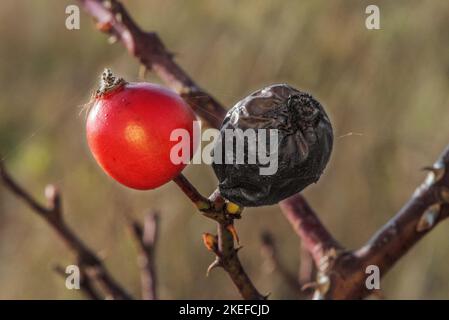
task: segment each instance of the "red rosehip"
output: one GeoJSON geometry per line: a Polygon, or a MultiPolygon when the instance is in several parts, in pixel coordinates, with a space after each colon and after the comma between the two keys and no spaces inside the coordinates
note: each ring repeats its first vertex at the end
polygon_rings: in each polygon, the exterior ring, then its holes
{"type": "MultiPolygon", "coordinates": [[[[87,122],[87,141],[93,156],[106,173],[119,182],[131,188],[144,190],[157,188],[175,178],[186,166],[185,162],[177,164],[173,163],[170,158],[171,149],[179,141],[171,141],[170,136],[174,129],[185,129],[192,138],[196,119],[195,115],[188,105],[174,92],[159,85],[147,83],[128,83],[121,79],[115,78],[109,70],[105,70],[102,76],[102,85],[96,94],[92,109],[89,112],[87,122]]],[[[193,140],[191,137],[189,160],[191,159],[194,149],[193,140]]]]}

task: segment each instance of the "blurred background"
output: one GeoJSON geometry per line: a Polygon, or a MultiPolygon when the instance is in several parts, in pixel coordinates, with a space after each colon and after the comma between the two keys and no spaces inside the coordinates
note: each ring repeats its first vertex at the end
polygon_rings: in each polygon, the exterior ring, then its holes
{"type": "MultiPolygon", "coordinates": [[[[143,29],[157,31],[177,60],[198,83],[229,108],[242,97],[268,84],[285,82],[311,93],[324,105],[333,122],[336,138],[331,161],[319,183],[308,188],[304,193],[334,236],[349,248],[358,248],[400,208],[424,177],[421,168],[432,163],[449,142],[449,2],[428,0],[375,1],[343,0],[335,1],[215,0],[175,1],[123,1],[143,29]],[[380,6],[381,30],[367,30],[365,9],[370,3],[380,6]]],[[[43,190],[48,182],[61,187],[66,220],[104,259],[111,272],[134,294],[138,295],[140,282],[134,243],[125,225],[124,213],[141,220],[148,208],[161,211],[161,231],[156,255],[160,298],[165,299],[240,298],[224,271],[218,270],[205,277],[206,268],[214,257],[202,244],[201,233],[215,231],[214,223],[201,217],[173,183],[149,192],[134,191],[121,186],[102,172],[88,151],[85,136],[85,114],[82,109],[96,86],[100,72],[107,66],[131,81],[138,80],[138,63],[120,44],[108,45],[107,37],[96,30],[90,17],[82,12],[80,30],[65,29],[65,6],[78,2],[54,0],[28,1],[2,0],[0,6],[0,152],[12,175],[39,199],[44,201],[43,190]]],[[[52,270],[55,264],[68,265],[74,263],[73,257],[45,222],[0,185],[0,299],[72,299],[85,297],[77,290],[66,290],[64,280],[52,270]]],[[[259,290],[276,299],[296,298],[295,294],[276,272],[270,272],[261,253],[260,235],[264,229],[272,232],[277,242],[281,259],[292,273],[297,273],[299,241],[277,206],[247,209],[237,226],[244,249],[239,253],[243,263],[259,290]]],[[[447,222],[439,226],[415,246],[382,281],[381,287],[387,299],[449,298],[449,247],[447,222]]],[[[210,167],[192,164],[183,172],[206,195],[214,190],[217,182],[210,167]]],[[[150,73],[146,81],[159,81],[150,73]]]]}

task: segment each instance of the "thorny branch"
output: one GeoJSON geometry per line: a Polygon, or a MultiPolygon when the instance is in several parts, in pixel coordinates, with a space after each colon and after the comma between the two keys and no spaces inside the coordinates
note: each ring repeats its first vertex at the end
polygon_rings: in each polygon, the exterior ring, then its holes
{"type": "Polygon", "coordinates": [[[146,32],[140,29],[119,1],[111,0],[79,0],[86,12],[96,20],[98,29],[109,34],[115,39],[120,40],[127,50],[139,60],[148,70],[152,70],[169,86],[179,93],[189,104],[196,113],[208,124],[212,127],[219,127],[225,115],[226,111],[217,100],[200,88],[180,66],[174,61],[173,54],[167,50],[165,46],[159,37],[155,32],[146,32]]]}
{"type": "Polygon", "coordinates": [[[150,212],[145,217],[143,227],[137,221],[130,221],[130,226],[139,250],[138,263],[141,270],[141,278],[142,300],[157,300],[157,279],[155,273],[155,252],[159,226],[159,215],[155,212],[150,212]]]}
{"type": "MultiPolygon", "coordinates": [[[[365,246],[355,251],[347,251],[333,238],[301,195],[296,195],[282,202],[281,209],[302,241],[304,246],[310,253],[318,269],[315,297],[340,299],[351,298],[363,298],[369,294],[364,286],[365,274],[365,267],[371,264],[377,264],[383,275],[421,238],[449,214],[449,174],[447,169],[449,165],[449,148],[432,168],[427,180],[414,194],[409,201],[365,246]]],[[[203,120],[213,127],[218,127],[225,114],[225,109],[207,93],[198,87],[182,68],[174,62],[172,53],[167,50],[156,33],[143,31],[138,27],[119,1],[112,0],[79,0],[87,12],[97,20],[97,28],[120,40],[132,55],[137,57],[146,68],[154,71],[170,86],[181,94],[203,120]]],[[[232,221],[220,196],[216,194],[213,200],[202,197],[182,175],[175,181],[204,215],[219,222],[218,237],[205,234],[205,241],[217,255],[217,262],[211,266],[224,266],[244,297],[261,298],[241,267],[234,246],[233,235],[226,224],[232,221]],[[231,267],[224,262],[229,258],[233,262],[231,267]],[[240,280],[243,280],[249,290],[243,289],[240,280]],[[214,244],[215,238],[219,242],[214,244]]]]}
{"type": "Polygon", "coordinates": [[[346,250],[333,239],[318,219],[312,212],[302,196],[296,195],[282,202],[281,207],[284,213],[312,255],[319,271],[316,286],[315,298],[328,299],[361,299],[376,292],[370,292],[365,285],[367,266],[374,265],[379,268],[381,277],[385,275],[394,265],[401,258],[406,254],[411,247],[449,215],[449,145],[432,167],[426,168],[429,172],[425,182],[417,188],[403,208],[388,222],[360,249],[353,251],[346,250]]]}
{"type": "Polygon", "coordinates": [[[209,273],[213,268],[222,267],[228,274],[244,299],[255,300],[264,300],[266,297],[259,293],[244,269],[238,257],[238,252],[239,248],[235,248],[234,240],[238,240],[234,225],[234,219],[239,219],[242,209],[234,204],[226,201],[222,198],[218,192],[214,192],[208,199],[202,196],[182,174],[173,180],[187,196],[205,216],[216,221],[218,225],[218,235],[204,234],[203,239],[206,247],[216,255],[216,259],[209,267],[207,273],[209,273]]]}
{"type": "Polygon", "coordinates": [[[89,248],[82,241],[66,223],[63,219],[61,201],[61,196],[58,190],[52,185],[47,186],[45,190],[45,195],[48,201],[47,206],[41,204],[36,200],[12,178],[6,170],[2,162],[0,162],[0,178],[3,185],[28,205],[31,209],[45,220],[65,243],[70,250],[76,255],[78,265],[89,278],[98,282],[107,293],[114,299],[131,299],[131,297],[117,282],[109,273],[99,257],[89,248]]]}

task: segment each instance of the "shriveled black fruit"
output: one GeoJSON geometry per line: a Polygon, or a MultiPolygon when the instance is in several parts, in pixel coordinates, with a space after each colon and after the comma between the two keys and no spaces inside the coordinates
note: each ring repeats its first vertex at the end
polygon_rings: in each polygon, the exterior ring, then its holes
{"type": "Polygon", "coordinates": [[[257,91],[240,101],[227,113],[220,130],[220,137],[215,144],[213,154],[213,168],[219,180],[219,189],[222,195],[229,200],[243,206],[258,206],[274,204],[302,190],[310,184],[318,181],[330,157],[333,143],[333,135],[331,123],[321,104],[310,95],[285,84],[275,84],[257,91]],[[278,148],[270,147],[270,135],[266,129],[277,129],[277,138],[278,148]],[[258,156],[258,151],[265,146],[262,155],[271,157],[269,163],[258,156]],[[241,145],[243,149],[238,150],[238,138],[246,137],[241,145]],[[270,162],[272,174],[261,174],[261,169],[269,172],[270,162]],[[277,170],[273,171],[273,160],[277,158],[277,170]],[[266,132],[266,141],[258,133],[262,131],[266,132]],[[251,138],[250,130],[256,132],[252,136],[255,140],[251,138]],[[241,160],[237,163],[240,151],[241,160]],[[235,136],[230,135],[233,131],[235,136]]]}

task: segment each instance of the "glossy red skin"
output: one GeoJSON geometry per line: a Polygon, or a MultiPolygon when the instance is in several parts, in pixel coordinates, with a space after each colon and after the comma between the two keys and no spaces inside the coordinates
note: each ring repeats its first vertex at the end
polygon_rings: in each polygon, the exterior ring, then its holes
{"type": "Polygon", "coordinates": [[[142,190],[154,189],[168,182],[177,176],[184,168],[186,164],[173,164],[170,158],[171,148],[179,142],[170,140],[170,135],[174,129],[181,128],[186,129],[191,137],[190,148],[192,158],[193,152],[193,128],[196,118],[190,107],[174,92],[161,86],[147,83],[127,83],[97,99],[89,113],[87,121],[87,138],[90,149],[94,157],[101,167],[113,178],[119,182],[131,188],[142,190]]]}

